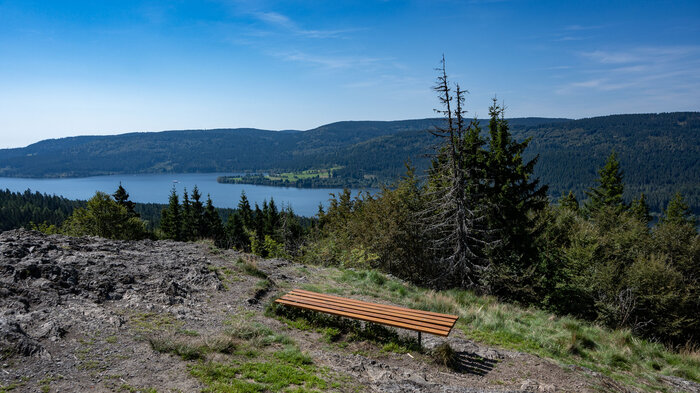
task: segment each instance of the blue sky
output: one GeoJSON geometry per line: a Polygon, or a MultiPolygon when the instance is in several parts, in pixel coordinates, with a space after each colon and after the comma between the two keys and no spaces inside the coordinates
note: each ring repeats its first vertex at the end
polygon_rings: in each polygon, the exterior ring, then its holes
{"type": "Polygon", "coordinates": [[[537,116],[577,118],[622,113],[700,110],[700,2],[696,1],[417,1],[307,1],[303,2],[237,1],[0,1],[0,148],[23,146],[42,139],[76,135],[196,128],[251,127],[270,129],[307,129],[340,120],[387,120],[431,117],[438,101],[431,89],[441,55],[446,55],[449,76],[470,92],[467,105],[470,115],[486,116],[491,97],[496,96],[506,104],[508,117],[537,116]]]}

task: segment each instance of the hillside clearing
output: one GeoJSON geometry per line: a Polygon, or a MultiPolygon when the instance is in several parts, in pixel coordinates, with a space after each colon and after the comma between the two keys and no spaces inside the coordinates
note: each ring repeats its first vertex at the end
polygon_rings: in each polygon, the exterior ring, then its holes
{"type": "Polygon", "coordinates": [[[2,298],[0,302],[2,358],[0,391],[195,391],[226,392],[249,391],[373,391],[482,392],[561,391],[565,392],[628,391],[700,391],[697,372],[700,367],[697,353],[674,354],[657,345],[633,338],[628,332],[611,331],[567,318],[557,318],[538,310],[522,309],[462,291],[431,292],[371,271],[359,271],[299,265],[283,260],[264,260],[248,255],[216,249],[207,243],[128,242],[91,238],[75,238],[18,230],[0,234],[2,298]],[[459,314],[461,321],[448,339],[424,335],[424,349],[417,348],[413,332],[382,328],[315,314],[299,314],[270,306],[272,298],[294,286],[362,299],[459,314]],[[446,366],[444,347],[436,348],[448,341],[457,363],[446,366]]]}

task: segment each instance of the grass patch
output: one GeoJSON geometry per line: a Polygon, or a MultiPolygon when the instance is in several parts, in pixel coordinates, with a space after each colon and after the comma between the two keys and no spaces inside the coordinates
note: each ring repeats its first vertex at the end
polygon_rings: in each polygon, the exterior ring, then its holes
{"type": "Polygon", "coordinates": [[[224,331],[226,335],[248,342],[248,344],[254,347],[266,347],[275,344],[281,344],[283,345],[292,343],[291,339],[286,335],[276,332],[259,322],[251,321],[253,313],[247,313],[233,316],[225,322],[226,327],[224,331]]]}
{"type": "Polygon", "coordinates": [[[162,353],[170,353],[180,357],[184,360],[199,360],[206,359],[207,354],[212,353],[232,354],[236,351],[237,345],[235,338],[227,335],[219,335],[205,338],[201,337],[196,338],[186,337],[170,334],[161,334],[161,335],[149,337],[148,341],[153,350],[162,353]]]}
{"type": "Polygon", "coordinates": [[[278,392],[291,387],[303,388],[307,391],[312,388],[326,389],[328,385],[326,381],[317,376],[314,371],[314,367],[309,365],[298,366],[282,361],[276,362],[254,362],[225,364],[213,362],[197,364],[190,366],[190,373],[209,387],[205,391],[212,392],[278,392]]]}
{"type": "Polygon", "coordinates": [[[176,330],[181,328],[183,323],[175,319],[171,314],[167,313],[144,312],[140,313],[134,313],[129,316],[129,323],[131,328],[137,333],[147,335],[159,332],[176,330]]]}
{"type": "Polygon", "coordinates": [[[17,383],[11,383],[7,385],[4,385],[0,386],[0,393],[3,393],[10,392],[23,386],[24,386],[25,383],[21,382],[17,383]]]}
{"type": "Polygon", "coordinates": [[[236,349],[228,354],[228,361],[199,361],[191,363],[188,367],[191,374],[207,386],[205,392],[299,392],[326,391],[330,383],[323,377],[327,373],[315,366],[311,357],[301,351],[290,338],[252,320],[253,313],[241,313],[226,320],[225,335],[236,341],[236,349]]]}
{"type": "Polygon", "coordinates": [[[337,328],[331,327],[327,327],[322,330],[323,335],[325,340],[330,343],[330,342],[334,342],[339,340],[342,335],[342,332],[337,328]]]}
{"type": "Polygon", "coordinates": [[[259,269],[255,263],[253,259],[243,259],[242,257],[238,257],[236,264],[242,271],[242,272],[250,276],[251,276],[266,280],[269,277],[266,273],[259,269]]]}
{"type": "Polygon", "coordinates": [[[268,279],[262,279],[257,282],[256,283],[254,287],[255,290],[267,290],[270,288],[272,284],[271,283],[268,279]]]}
{"type": "Polygon", "coordinates": [[[119,386],[117,391],[121,392],[138,393],[157,393],[157,390],[154,388],[139,388],[132,386],[128,384],[123,384],[119,386]]]}
{"type": "Polygon", "coordinates": [[[675,376],[700,383],[700,353],[697,348],[690,348],[676,352],[669,350],[661,344],[637,338],[628,329],[614,330],[569,317],[559,317],[537,308],[524,308],[514,305],[500,302],[494,297],[476,295],[469,291],[462,290],[432,291],[394,280],[376,272],[364,270],[347,270],[330,268],[324,277],[318,279],[325,284],[308,285],[309,290],[327,293],[333,292],[345,296],[359,295],[369,296],[395,304],[423,310],[460,315],[456,327],[464,332],[467,337],[486,344],[533,354],[553,359],[563,365],[573,364],[585,367],[612,377],[616,381],[648,391],[668,391],[667,386],[657,380],[659,375],[675,376]],[[332,280],[324,280],[325,276],[332,280]]]}

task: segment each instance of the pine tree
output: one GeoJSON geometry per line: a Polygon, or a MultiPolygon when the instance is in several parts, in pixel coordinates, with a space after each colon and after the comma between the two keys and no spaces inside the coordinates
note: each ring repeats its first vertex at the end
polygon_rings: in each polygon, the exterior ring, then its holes
{"type": "Polygon", "coordinates": [[[272,236],[275,240],[279,240],[279,236],[277,234],[280,224],[280,219],[278,210],[276,206],[273,198],[271,197],[269,204],[267,204],[267,209],[266,213],[264,208],[264,218],[265,234],[272,236]]]}
{"type": "Polygon", "coordinates": [[[263,201],[262,209],[263,231],[263,235],[269,235],[273,233],[274,229],[270,225],[269,220],[268,222],[269,211],[269,207],[266,199],[264,200],[263,201]]]}
{"type": "Polygon", "coordinates": [[[126,208],[129,215],[135,217],[139,217],[139,214],[135,212],[135,203],[129,200],[129,195],[124,188],[120,181],[118,188],[112,196],[117,203],[122,206],[126,208]]]}
{"type": "Polygon", "coordinates": [[[182,221],[181,208],[179,203],[179,199],[174,185],[170,194],[168,207],[162,210],[161,215],[161,229],[165,238],[171,239],[179,241],[182,239],[181,229],[182,227],[182,221]]]}
{"type": "Polygon", "coordinates": [[[182,226],[181,230],[182,236],[182,240],[188,241],[195,238],[195,227],[192,212],[192,207],[189,198],[188,193],[186,187],[183,192],[182,213],[182,226]]]}
{"type": "Polygon", "coordinates": [[[300,248],[303,235],[303,229],[292,209],[291,206],[287,206],[287,208],[283,210],[279,216],[280,222],[281,241],[283,242],[286,252],[291,255],[295,255],[300,248]]]}
{"type": "Polygon", "coordinates": [[[228,235],[230,246],[241,251],[250,252],[250,239],[244,228],[243,221],[238,211],[229,216],[226,230],[228,235]]]}
{"type": "Polygon", "coordinates": [[[579,205],[578,201],[576,197],[573,193],[573,191],[568,191],[570,192],[566,195],[562,195],[562,196],[559,200],[559,205],[564,208],[577,212],[579,211],[579,205]]]}
{"type": "Polygon", "coordinates": [[[480,130],[476,121],[465,122],[463,108],[465,92],[457,85],[453,94],[447,77],[444,56],[435,88],[443,108],[436,111],[445,117],[445,124],[430,132],[445,141],[432,163],[427,194],[427,208],[418,215],[425,225],[426,237],[432,240],[431,248],[436,252],[437,267],[433,270],[441,273],[434,285],[438,286],[457,285],[464,287],[477,287],[481,285],[482,274],[486,270],[488,262],[484,252],[489,243],[486,222],[486,210],[483,202],[484,166],[482,146],[484,142],[479,135],[480,130]]]}
{"type": "Polygon", "coordinates": [[[201,195],[199,191],[197,186],[195,185],[192,191],[191,212],[194,233],[193,234],[194,238],[199,238],[204,237],[204,235],[207,231],[204,220],[204,206],[201,200],[201,195]]]}
{"type": "Polygon", "coordinates": [[[630,213],[642,222],[648,225],[651,222],[652,218],[650,214],[650,209],[646,201],[646,197],[643,192],[638,199],[633,201],[630,207],[630,213]]]}
{"type": "Polygon", "coordinates": [[[664,223],[683,225],[687,225],[695,227],[696,220],[691,211],[680,192],[676,192],[673,198],[669,202],[666,209],[664,210],[660,221],[664,223]]]}
{"type": "Polygon", "coordinates": [[[214,240],[215,244],[219,247],[224,246],[225,238],[225,233],[222,221],[216,209],[213,205],[210,195],[208,195],[204,214],[204,221],[207,228],[207,233],[208,237],[214,240]]]}
{"type": "Polygon", "coordinates": [[[605,164],[599,171],[598,186],[589,189],[586,193],[591,199],[585,205],[587,210],[592,213],[597,211],[604,207],[609,207],[619,212],[623,211],[626,207],[624,203],[623,196],[624,187],[623,180],[623,172],[620,167],[616,152],[612,151],[605,164]]]}
{"type": "Polygon", "coordinates": [[[245,227],[250,229],[253,225],[253,220],[251,206],[244,191],[242,191],[240,199],[238,205],[238,210],[241,215],[242,222],[245,227]]]}
{"type": "Polygon", "coordinates": [[[255,237],[259,244],[263,244],[265,235],[264,232],[264,216],[262,211],[256,202],[255,204],[255,209],[253,215],[253,229],[255,237]]]}
{"type": "Polygon", "coordinates": [[[533,217],[547,206],[547,186],[539,186],[539,179],[532,179],[533,172],[539,156],[524,163],[523,154],[531,139],[520,142],[515,141],[510,133],[508,123],[504,117],[504,108],[494,99],[489,111],[490,116],[489,129],[489,147],[487,155],[487,175],[488,179],[487,196],[492,208],[489,217],[489,227],[498,233],[499,244],[490,251],[491,265],[489,276],[491,292],[510,298],[517,298],[525,302],[525,293],[531,293],[535,278],[534,269],[538,254],[534,239],[535,226],[533,217]]]}

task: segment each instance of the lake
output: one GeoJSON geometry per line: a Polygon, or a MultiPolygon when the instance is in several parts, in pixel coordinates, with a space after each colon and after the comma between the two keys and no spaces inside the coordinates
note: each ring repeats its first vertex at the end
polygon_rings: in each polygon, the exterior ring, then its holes
{"type": "MultiPolygon", "coordinates": [[[[43,193],[59,195],[69,199],[87,200],[99,191],[111,194],[116,190],[120,182],[130,195],[130,200],[143,203],[167,203],[171,188],[175,186],[181,198],[184,188],[190,193],[196,184],[205,201],[209,193],[215,206],[235,208],[244,190],[252,206],[256,202],[262,206],[262,202],[273,197],[278,207],[290,205],[297,215],[312,216],[317,213],[319,204],[328,205],[329,193],[339,193],[343,189],[305,189],[239,184],[223,184],[215,182],[218,176],[235,176],[241,174],[233,173],[198,174],[143,174],[99,176],[80,178],[41,179],[25,178],[12,178],[0,177],[0,189],[21,192],[29,189],[43,193]]],[[[357,194],[359,190],[353,190],[353,195],[357,194]]]]}

